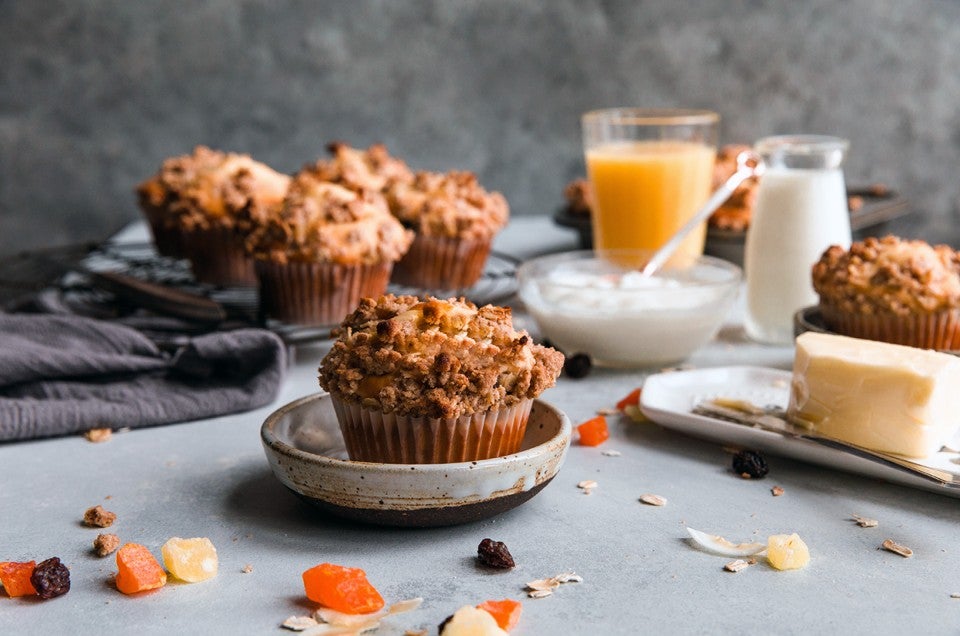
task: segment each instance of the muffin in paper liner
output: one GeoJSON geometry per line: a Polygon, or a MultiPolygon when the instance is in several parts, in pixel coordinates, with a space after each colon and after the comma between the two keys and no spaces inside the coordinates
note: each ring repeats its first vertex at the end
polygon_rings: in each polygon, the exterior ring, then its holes
{"type": "Polygon", "coordinates": [[[267,317],[286,322],[307,325],[329,325],[338,323],[357,306],[362,298],[381,295],[386,289],[390,276],[392,263],[388,261],[383,263],[348,265],[325,262],[294,262],[280,263],[257,259],[255,266],[256,275],[260,285],[260,307],[267,317]]]}
{"type": "Polygon", "coordinates": [[[253,260],[245,251],[242,237],[234,228],[216,227],[196,228],[184,231],[180,237],[183,254],[190,262],[194,276],[199,282],[225,286],[256,286],[256,281],[253,260]]]}
{"type": "Polygon", "coordinates": [[[905,315],[859,314],[841,311],[828,304],[820,303],[820,310],[827,328],[838,334],[848,336],[928,349],[943,350],[960,350],[960,309],[948,309],[928,314],[905,315]]]}
{"type": "Polygon", "coordinates": [[[455,238],[417,234],[408,252],[395,266],[392,279],[395,283],[406,286],[435,290],[461,290],[471,287],[479,280],[491,250],[491,238],[455,238]]]}
{"type": "Polygon", "coordinates": [[[174,258],[180,258],[184,256],[181,244],[181,232],[177,227],[170,223],[168,211],[164,208],[142,203],[141,210],[148,223],[157,253],[163,256],[174,258]]]}
{"type": "Polygon", "coordinates": [[[331,395],[350,460],[385,463],[450,463],[481,460],[508,455],[520,451],[533,401],[532,397],[523,399],[514,406],[452,418],[435,418],[387,413],[344,400],[335,394],[331,395]]]}

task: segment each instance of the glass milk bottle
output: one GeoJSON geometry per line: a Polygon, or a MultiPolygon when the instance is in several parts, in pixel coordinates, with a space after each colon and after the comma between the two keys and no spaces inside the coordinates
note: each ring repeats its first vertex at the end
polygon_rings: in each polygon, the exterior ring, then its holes
{"type": "Polygon", "coordinates": [[[765,160],[766,170],[760,181],[756,201],[746,239],[744,263],[746,279],[746,331],[749,338],[763,343],[786,344],[793,342],[793,315],[800,309],[817,303],[818,297],[812,286],[811,268],[829,246],[837,244],[847,248],[852,240],[844,179],[841,167],[849,142],[835,137],[807,135],[765,137],[756,143],[755,149],[765,160]]]}

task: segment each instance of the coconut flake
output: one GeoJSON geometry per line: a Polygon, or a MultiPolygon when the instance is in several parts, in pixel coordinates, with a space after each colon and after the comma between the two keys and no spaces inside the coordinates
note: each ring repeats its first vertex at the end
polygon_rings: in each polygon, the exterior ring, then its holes
{"type": "Polygon", "coordinates": [[[913,556],[913,552],[910,548],[897,543],[890,539],[886,539],[881,545],[881,548],[899,555],[905,558],[909,558],[913,556]]]}
{"type": "Polygon", "coordinates": [[[696,544],[705,550],[714,554],[731,557],[746,557],[758,554],[766,549],[767,545],[759,543],[744,543],[736,544],[718,535],[712,535],[687,527],[686,529],[696,544]]]}

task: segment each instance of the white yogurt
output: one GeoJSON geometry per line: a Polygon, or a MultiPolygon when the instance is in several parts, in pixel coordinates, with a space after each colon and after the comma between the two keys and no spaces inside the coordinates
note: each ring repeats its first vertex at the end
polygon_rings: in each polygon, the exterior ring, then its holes
{"type": "Polygon", "coordinates": [[[722,284],[730,278],[730,272],[701,268],[696,280],[716,278],[716,285],[699,283],[695,286],[679,277],[645,277],[637,272],[611,273],[577,271],[572,265],[545,273],[540,277],[524,282],[520,290],[521,297],[545,336],[567,354],[587,353],[597,365],[624,367],[653,366],[682,361],[717,332],[736,293],[736,284],[722,284]]]}

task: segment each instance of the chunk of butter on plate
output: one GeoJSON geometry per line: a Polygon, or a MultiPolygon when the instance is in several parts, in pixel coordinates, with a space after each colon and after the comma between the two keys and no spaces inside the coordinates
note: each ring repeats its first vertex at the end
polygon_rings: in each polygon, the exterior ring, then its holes
{"type": "Polygon", "coordinates": [[[871,450],[909,457],[926,457],[938,451],[952,436],[960,424],[960,359],[950,354],[881,342],[820,333],[808,332],[796,338],[796,349],[787,415],[791,421],[809,428],[817,434],[871,450]]]}

